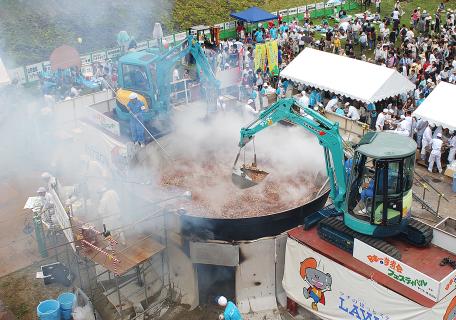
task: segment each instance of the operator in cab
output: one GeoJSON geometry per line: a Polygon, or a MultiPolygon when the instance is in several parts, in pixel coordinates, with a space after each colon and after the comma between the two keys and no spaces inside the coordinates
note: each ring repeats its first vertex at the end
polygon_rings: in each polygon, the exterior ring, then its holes
{"type": "Polygon", "coordinates": [[[144,103],[138,99],[137,93],[132,92],[129,96],[130,101],[128,102],[127,107],[131,115],[130,120],[130,124],[131,138],[135,145],[138,144],[142,147],[146,146],[145,145],[145,138],[144,131],[145,131],[143,123],[143,113],[145,109],[144,103]]]}
{"type": "Polygon", "coordinates": [[[242,320],[242,317],[238,309],[234,303],[230,301],[228,301],[226,297],[222,296],[218,297],[217,302],[220,306],[225,308],[224,313],[219,315],[219,320],[242,320]]]}

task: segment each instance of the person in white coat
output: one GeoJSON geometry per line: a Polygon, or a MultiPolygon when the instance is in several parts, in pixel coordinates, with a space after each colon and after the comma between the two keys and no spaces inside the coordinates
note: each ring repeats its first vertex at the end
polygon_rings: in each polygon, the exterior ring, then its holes
{"type": "Polygon", "coordinates": [[[448,162],[451,164],[454,160],[455,162],[456,154],[456,131],[453,131],[453,132],[452,136],[448,142],[450,149],[449,148],[448,162]]]}
{"type": "Polygon", "coordinates": [[[443,143],[442,138],[442,134],[438,133],[436,137],[437,138],[432,139],[431,142],[431,149],[432,147],[431,153],[429,158],[429,162],[428,171],[432,173],[433,169],[434,163],[436,163],[439,173],[442,173],[441,156],[442,147],[443,143]]]}
{"type": "Polygon", "coordinates": [[[423,139],[424,132],[426,129],[428,125],[428,123],[427,121],[423,119],[419,119],[414,130],[415,130],[416,134],[416,140],[418,147],[418,149],[421,149],[422,137],[423,139]]]}
{"type": "Polygon", "coordinates": [[[387,112],[388,114],[388,109],[384,108],[382,113],[379,113],[377,119],[376,118],[376,123],[375,128],[376,126],[376,131],[383,131],[384,126],[386,118],[387,112]]]}
{"type": "Polygon", "coordinates": [[[325,112],[326,111],[334,112],[336,108],[337,102],[338,104],[338,100],[337,96],[333,96],[331,100],[329,100],[325,108],[325,112]]]}
{"type": "Polygon", "coordinates": [[[424,131],[421,144],[421,159],[424,160],[426,159],[426,148],[431,145],[432,139],[432,131],[431,126],[429,123],[428,125],[424,131]]]}
{"type": "Polygon", "coordinates": [[[310,100],[308,96],[304,90],[303,90],[301,94],[302,95],[300,99],[299,97],[298,103],[302,105],[304,107],[309,107],[310,100]]]}
{"type": "Polygon", "coordinates": [[[353,120],[358,121],[360,120],[360,115],[358,109],[352,105],[350,105],[347,101],[346,105],[346,107],[348,103],[348,108],[347,117],[353,120]]]}
{"type": "Polygon", "coordinates": [[[401,120],[396,129],[395,132],[396,133],[406,136],[409,136],[410,134],[410,124],[409,122],[403,114],[401,117],[401,120]]]}
{"type": "Polygon", "coordinates": [[[118,234],[119,242],[125,245],[125,237],[123,233],[120,229],[122,226],[121,212],[120,203],[120,198],[118,194],[115,190],[109,189],[102,187],[99,191],[100,196],[100,200],[98,206],[98,214],[101,219],[103,224],[105,224],[108,231],[113,230],[115,234],[118,234]]]}

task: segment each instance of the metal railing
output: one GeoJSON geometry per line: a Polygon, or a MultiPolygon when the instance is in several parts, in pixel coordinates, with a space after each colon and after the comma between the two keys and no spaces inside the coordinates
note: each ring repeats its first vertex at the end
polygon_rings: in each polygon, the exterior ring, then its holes
{"type": "Polygon", "coordinates": [[[421,175],[415,170],[414,175],[415,173],[414,179],[417,185],[424,189],[421,195],[413,191],[413,199],[421,204],[422,209],[426,210],[432,214],[437,218],[443,218],[439,215],[439,211],[442,198],[449,203],[449,199],[440,191],[425,177],[421,175]],[[436,194],[438,198],[436,208],[433,207],[426,199],[426,195],[431,192],[436,194]]]}

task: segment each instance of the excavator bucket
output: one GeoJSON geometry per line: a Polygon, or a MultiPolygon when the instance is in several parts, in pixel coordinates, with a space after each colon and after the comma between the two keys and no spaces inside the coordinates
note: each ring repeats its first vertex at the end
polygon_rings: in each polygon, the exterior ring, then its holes
{"type": "Polygon", "coordinates": [[[253,163],[251,166],[245,165],[238,169],[233,169],[232,176],[232,183],[241,189],[246,189],[254,186],[263,181],[269,173],[264,171],[257,168],[253,163]]]}

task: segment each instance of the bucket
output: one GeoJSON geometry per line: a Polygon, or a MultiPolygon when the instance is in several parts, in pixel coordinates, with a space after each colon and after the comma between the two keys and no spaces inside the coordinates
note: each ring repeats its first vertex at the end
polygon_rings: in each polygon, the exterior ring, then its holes
{"type": "Polygon", "coordinates": [[[76,301],[76,297],[73,293],[69,292],[67,292],[60,295],[59,294],[58,300],[60,304],[60,308],[62,317],[62,319],[67,320],[71,319],[74,302],[76,301]]]}
{"type": "Polygon", "coordinates": [[[40,302],[38,306],[37,307],[37,314],[39,319],[42,320],[60,320],[60,305],[59,301],[55,300],[46,300],[41,302],[40,302]]]}

